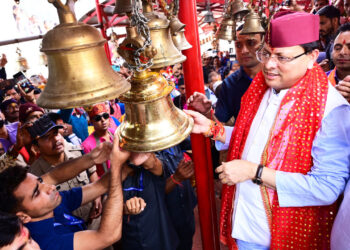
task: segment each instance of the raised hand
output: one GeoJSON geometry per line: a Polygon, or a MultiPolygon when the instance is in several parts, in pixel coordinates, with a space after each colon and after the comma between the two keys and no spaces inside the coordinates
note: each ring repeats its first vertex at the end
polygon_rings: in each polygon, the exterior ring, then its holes
{"type": "Polygon", "coordinates": [[[188,161],[186,162],[184,158],[183,160],[181,160],[173,176],[173,177],[176,181],[181,182],[188,179],[192,177],[194,173],[194,166],[192,161],[188,161]]]}
{"type": "Polygon", "coordinates": [[[210,100],[203,94],[198,92],[194,92],[193,95],[190,96],[187,101],[188,106],[193,108],[195,110],[204,115],[210,115],[210,112],[212,104],[210,100]]]}
{"type": "Polygon", "coordinates": [[[129,158],[131,153],[128,151],[121,149],[119,145],[119,137],[116,132],[116,134],[114,136],[113,146],[111,154],[111,165],[113,165],[113,162],[118,162],[118,164],[116,165],[120,166],[129,158]]]}
{"type": "Polygon", "coordinates": [[[209,130],[211,124],[211,120],[210,120],[203,115],[197,112],[190,110],[182,110],[186,113],[191,116],[194,120],[194,125],[192,131],[192,133],[198,134],[205,133],[209,130]]]}
{"type": "Polygon", "coordinates": [[[110,155],[112,150],[112,143],[108,142],[104,142],[97,147],[95,148],[89,153],[91,157],[94,162],[94,164],[101,164],[106,161],[110,159],[110,155]]]}

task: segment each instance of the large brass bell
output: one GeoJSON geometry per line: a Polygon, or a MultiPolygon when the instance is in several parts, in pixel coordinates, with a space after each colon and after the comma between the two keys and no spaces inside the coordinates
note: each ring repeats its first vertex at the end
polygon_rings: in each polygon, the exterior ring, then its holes
{"type": "Polygon", "coordinates": [[[231,8],[232,6],[231,12],[233,16],[236,21],[241,21],[245,15],[247,15],[249,13],[249,9],[246,7],[244,5],[242,0],[235,0],[232,5],[231,8]]]}
{"type": "Polygon", "coordinates": [[[113,14],[124,15],[127,13],[131,13],[132,11],[132,1],[134,0],[116,0],[115,3],[115,7],[113,13],[113,14]]]}
{"type": "Polygon", "coordinates": [[[261,19],[259,15],[253,10],[251,10],[248,15],[246,15],[244,19],[244,23],[243,28],[240,33],[242,35],[256,34],[263,33],[261,34],[265,33],[265,31],[261,24],[261,19]]]}
{"type": "Polygon", "coordinates": [[[63,5],[59,0],[51,0],[57,9],[59,14],[60,24],[48,32],[43,39],[41,51],[45,52],[48,58],[48,65],[49,75],[47,84],[43,92],[38,100],[38,105],[47,108],[69,108],[92,104],[115,98],[130,89],[130,84],[123,78],[113,71],[107,59],[104,48],[105,40],[97,29],[89,25],[77,22],[75,17],[69,6],[72,1],[67,1],[67,5],[63,5]]]}
{"type": "Polygon", "coordinates": [[[152,152],[162,150],[178,144],[186,138],[191,132],[193,125],[193,120],[182,111],[175,107],[171,99],[170,94],[174,87],[170,82],[169,84],[161,74],[154,72],[144,71],[142,72],[135,72],[131,80],[132,89],[118,98],[125,104],[125,117],[123,123],[118,127],[117,132],[121,142],[123,149],[136,152],[152,152]]]}
{"type": "Polygon", "coordinates": [[[187,59],[175,46],[170,35],[169,22],[165,16],[159,13],[154,13],[151,5],[147,2],[143,2],[143,14],[149,21],[147,24],[149,28],[150,32],[150,36],[152,41],[152,45],[157,51],[157,53],[153,59],[153,64],[151,69],[158,69],[179,63],[181,63],[187,59]]]}
{"type": "Polygon", "coordinates": [[[217,38],[220,39],[230,41],[232,41],[236,40],[236,26],[235,21],[230,18],[231,17],[225,16],[219,28],[219,30],[217,34],[217,38]]]}
{"type": "Polygon", "coordinates": [[[17,55],[18,53],[17,64],[17,70],[20,71],[26,72],[29,68],[27,59],[25,58],[21,55],[21,51],[18,47],[16,50],[17,55]]]}
{"type": "Polygon", "coordinates": [[[184,33],[185,31],[185,29],[184,29],[180,31],[173,35],[172,34],[172,39],[174,43],[174,44],[178,50],[183,51],[181,50],[186,50],[192,48],[192,46],[187,40],[184,33]]]}

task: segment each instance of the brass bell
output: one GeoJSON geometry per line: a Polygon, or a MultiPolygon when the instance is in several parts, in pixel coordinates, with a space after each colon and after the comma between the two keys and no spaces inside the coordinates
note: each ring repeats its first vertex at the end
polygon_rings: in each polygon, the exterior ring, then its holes
{"type": "Polygon", "coordinates": [[[220,39],[229,41],[233,41],[236,40],[236,26],[235,21],[230,18],[231,17],[225,16],[219,28],[219,30],[217,34],[217,38],[220,39]]]}
{"type": "Polygon", "coordinates": [[[113,14],[124,15],[127,13],[131,13],[132,11],[132,1],[134,0],[116,0],[115,3],[115,7],[113,13],[113,14]]]}
{"type": "Polygon", "coordinates": [[[172,17],[170,20],[170,24],[169,24],[171,32],[172,36],[173,35],[178,32],[184,29],[186,25],[181,22],[180,21],[177,17],[172,17]]]}
{"type": "MultiPolygon", "coordinates": [[[[145,38],[139,34],[136,27],[134,26],[127,26],[126,29],[127,36],[126,37],[117,49],[119,56],[120,54],[129,65],[136,66],[136,63],[134,59],[134,52],[139,49],[143,47],[145,40],[145,38]]],[[[140,61],[145,64],[146,63],[152,58],[153,58],[157,51],[152,47],[150,48],[146,48],[140,55],[140,61]]]]}
{"type": "Polygon", "coordinates": [[[16,53],[18,54],[17,63],[17,70],[20,71],[26,72],[29,68],[28,63],[26,58],[22,57],[21,52],[21,51],[17,46],[16,53]]]}
{"type": "Polygon", "coordinates": [[[135,152],[152,152],[162,150],[178,144],[186,138],[191,132],[193,125],[193,120],[182,111],[175,107],[171,99],[170,94],[174,87],[170,82],[169,84],[161,74],[154,72],[145,71],[141,72],[135,72],[131,80],[131,90],[118,97],[125,105],[125,117],[121,125],[118,127],[117,132],[123,149],[135,152]]]}
{"type": "Polygon", "coordinates": [[[186,50],[192,48],[192,46],[187,40],[184,33],[185,31],[185,29],[182,30],[173,35],[172,36],[172,40],[177,49],[181,51],[184,50],[186,50]]]}
{"type": "Polygon", "coordinates": [[[39,62],[41,65],[48,66],[48,62],[47,57],[45,53],[41,52],[39,56],[39,62]]]}
{"type": "Polygon", "coordinates": [[[77,22],[75,17],[72,11],[68,5],[64,5],[58,0],[51,0],[57,9],[59,14],[60,24],[48,32],[43,38],[41,51],[45,52],[48,58],[48,66],[49,74],[47,84],[43,92],[38,100],[38,105],[45,108],[60,108],[58,109],[70,108],[88,105],[115,98],[130,89],[130,84],[123,78],[113,71],[106,56],[104,48],[105,40],[97,29],[89,25],[77,22]]]}
{"type": "Polygon", "coordinates": [[[263,33],[261,34],[265,33],[265,31],[261,24],[261,19],[259,15],[253,10],[251,10],[248,15],[246,15],[244,19],[244,23],[243,28],[240,33],[242,35],[256,34],[263,33]]]}
{"type": "Polygon", "coordinates": [[[236,21],[241,21],[245,15],[247,15],[249,13],[249,9],[246,7],[244,5],[242,0],[235,0],[232,5],[232,7],[231,12],[233,16],[236,21]]]}
{"type": "Polygon", "coordinates": [[[147,24],[149,28],[150,32],[150,36],[152,41],[152,45],[157,51],[157,53],[153,59],[153,64],[151,69],[158,69],[179,63],[181,63],[187,59],[175,46],[170,35],[169,22],[165,16],[159,13],[154,13],[151,5],[147,2],[143,2],[143,14],[149,21],[147,24]]]}

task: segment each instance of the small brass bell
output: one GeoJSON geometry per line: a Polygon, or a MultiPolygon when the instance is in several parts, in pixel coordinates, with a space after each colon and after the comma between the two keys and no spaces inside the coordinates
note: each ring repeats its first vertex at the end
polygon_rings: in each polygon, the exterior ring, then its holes
{"type": "Polygon", "coordinates": [[[242,0],[235,0],[232,5],[232,7],[231,12],[233,16],[236,21],[241,21],[245,15],[247,15],[249,13],[249,9],[246,7],[244,5],[242,0]]]}
{"type": "Polygon", "coordinates": [[[178,144],[186,138],[191,133],[193,125],[193,120],[182,111],[175,107],[171,99],[170,94],[174,87],[170,82],[169,84],[161,74],[154,72],[144,71],[142,72],[135,72],[131,80],[131,90],[118,97],[125,105],[125,117],[122,124],[118,127],[117,132],[124,149],[129,151],[138,152],[152,152],[162,150],[178,144]]]}
{"type": "MultiPolygon", "coordinates": [[[[129,65],[136,66],[136,64],[134,58],[134,52],[140,48],[142,48],[144,44],[145,40],[145,38],[139,34],[136,27],[134,26],[128,26],[130,27],[126,27],[126,31],[127,35],[126,37],[117,49],[119,56],[120,54],[129,65]]],[[[150,59],[154,57],[157,52],[153,47],[152,48],[148,48],[140,54],[140,60],[143,64],[147,63],[150,59]]]]}
{"type": "Polygon", "coordinates": [[[186,25],[181,22],[180,21],[177,17],[172,17],[170,20],[170,24],[169,24],[171,32],[172,36],[173,35],[178,32],[184,29],[186,25]]]}
{"type": "Polygon", "coordinates": [[[217,34],[217,38],[220,39],[229,41],[233,41],[236,40],[236,30],[235,32],[236,26],[235,21],[230,18],[231,17],[225,16],[219,28],[219,30],[217,34]]]}
{"type": "Polygon", "coordinates": [[[123,78],[113,71],[106,56],[104,48],[105,40],[97,29],[89,25],[77,22],[72,10],[71,9],[72,0],[63,5],[59,0],[51,0],[58,12],[60,24],[48,32],[43,38],[41,51],[45,52],[48,58],[48,65],[49,75],[46,87],[38,100],[38,105],[47,108],[70,108],[93,104],[103,101],[113,99],[130,89],[130,84],[123,78]]]}
{"type": "Polygon", "coordinates": [[[114,14],[118,14],[119,16],[124,15],[127,13],[131,13],[132,11],[132,1],[134,0],[116,0],[115,3],[115,7],[113,13],[114,14]]]}
{"type": "Polygon", "coordinates": [[[261,34],[265,33],[265,31],[261,24],[261,19],[259,15],[253,10],[251,10],[248,15],[246,15],[244,19],[244,23],[243,28],[240,33],[242,35],[257,34],[261,33],[261,34]]]}
{"type": "Polygon", "coordinates": [[[48,62],[47,57],[45,53],[41,52],[39,56],[39,61],[41,65],[48,66],[48,62]]]}
{"type": "Polygon", "coordinates": [[[153,59],[153,64],[151,69],[158,69],[179,63],[181,63],[187,59],[175,46],[170,35],[169,22],[165,16],[158,13],[154,13],[151,5],[147,2],[143,2],[143,14],[149,21],[147,24],[149,28],[150,32],[150,36],[152,41],[152,45],[157,51],[157,53],[153,59]]]}
{"type": "Polygon", "coordinates": [[[184,33],[185,31],[185,29],[184,29],[180,31],[173,35],[172,34],[172,39],[174,43],[174,44],[178,50],[183,51],[181,50],[186,50],[192,48],[192,46],[187,40],[184,33]]]}
{"type": "Polygon", "coordinates": [[[21,51],[18,47],[16,50],[17,55],[18,53],[17,63],[17,67],[18,71],[21,71],[26,72],[29,68],[28,63],[26,58],[22,57],[21,52],[21,51]]]}

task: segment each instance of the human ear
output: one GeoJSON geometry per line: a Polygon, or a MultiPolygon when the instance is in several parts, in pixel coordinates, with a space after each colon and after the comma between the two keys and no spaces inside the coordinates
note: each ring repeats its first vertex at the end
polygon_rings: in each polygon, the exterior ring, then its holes
{"type": "Polygon", "coordinates": [[[316,62],[319,55],[319,50],[315,49],[316,50],[312,50],[308,55],[310,59],[308,63],[308,69],[312,69],[313,66],[315,62],[316,62]]]}
{"type": "Polygon", "coordinates": [[[29,223],[31,221],[31,217],[27,214],[22,211],[17,212],[16,214],[24,224],[27,223],[29,223]]]}

